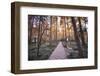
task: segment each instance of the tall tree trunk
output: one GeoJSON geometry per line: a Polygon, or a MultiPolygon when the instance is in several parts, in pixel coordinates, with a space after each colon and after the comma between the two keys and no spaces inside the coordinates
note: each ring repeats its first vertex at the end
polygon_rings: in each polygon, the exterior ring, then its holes
{"type": "Polygon", "coordinates": [[[85,46],[85,42],[84,39],[85,41],[84,37],[84,33],[82,29],[82,27],[81,18],[79,16],[78,19],[79,23],[80,31],[81,34],[80,34],[83,47],[85,46]]]}
{"type": "Polygon", "coordinates": [[[86,23],[87,25],[86,21],[84,21],[85,25],[85,36],[86,34],[85,42],[87,48],[88,37],[88,33],[86,23]]]}
{"type": "Polygon", "coordinates": [[[75,17],[71,17],[74,30],[74,34],[77,45],[79,53],[79,58],[83,58],[83,51],[81,47],[80,41],[78,35],[77,29],[76,26],[76,22],[74,18],[75,17]]]}
{"type": "MultiPolygon", "coordinates": [[[[70,22],[68,22],[67,21],[67,27],[69,28],[67,30],[68,34],[67,32],[68,38],[67,36],[68,40],[70,46],[71,43],[70,36],[70,27],[68,23],[70,22]]],[[[69,18],[68,16],[67,20],[68,21],[68,17],[69,18]]]]}
{"type": "Polygon", "coordinates": [[[64,26],[65,30],[65,41],[66,39],[66,17],[64,17],[64,24],[65,28],[64,26]]]}
{"type": "Polygon", "coordinates": [[[56,43],[57,41],[57,16],[56,18],[56,43]]]}
{"type": "Polygon", "coordinates": [[[50,46],[52,42],[52,16],[50,16],[50,46]]]}
{"type": "Polygon", "coordinates": [[[28,22],[29,26],[28,24],[29,30],[28,28],[29,34],[28,39],[29,43],[28,41],[29,45],[32,43],[32,29],[33,27],[31,19],[32,21],[32,17],[29,16],[29,21],[28,22]]]}
{"type": "MultiPolygon", "coordinates": [[[[37,50],[37,59],[39,55],[40,43],[40,32],[41,28],[40,19],[39,21],[38,32],[38,39],[37,50]]],[[[41,19],[41,16],[40,17],[41,19]]]]}
{"type": "Polygon", "coordinates": [[[61,30],[62,38],[60,39],[64,39],[64,17],[61,17],[61,30]]]}

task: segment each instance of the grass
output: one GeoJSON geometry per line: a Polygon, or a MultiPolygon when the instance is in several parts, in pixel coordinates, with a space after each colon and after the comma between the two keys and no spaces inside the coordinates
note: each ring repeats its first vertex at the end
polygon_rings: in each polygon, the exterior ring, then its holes
{"type": "Polygon", "coordinates": [[[55,43],[50,44],[52,45],[48,44],[50,45],[42,44],[39,51],[39,56],[37,56],[37,47],[35,46],[33,45],[35,44],[31,44],[29,48],[28,55],[28,60],[47,60],[51,54],[54,49],[56,48],[57,44],[58,43],[53,42],[55,43]]]}
{"type": "MultiPolygon", "coordinates": [[[[57,46],[59,42],[60,41],[52,41],[51,44],[47,44],[47,43],[42,44],[39,51],[39,55],[37,57],[37,46],[35,44],[31,44],[29,47],[28,54],[28,60],[48,60],[48,58],[49,58],[51,54],[57,46]]],[[[75,41],[67,42],[63,40],[62,41],[63,45],[65,48],[69,48],[68,47],[72,48],[72,52],[71,50],[69,57],[68,55],[68,59],[75,59],[79,58],[78,54],[79,54],[78,48],[76,42],[75,41]],[[67,44],[67,45],[66,46],[66,44],[67,44]]],[[[84,58],[87,58],[88,57],[88,53],[87,48],[83,48],[83,52],[84,58]]]]}

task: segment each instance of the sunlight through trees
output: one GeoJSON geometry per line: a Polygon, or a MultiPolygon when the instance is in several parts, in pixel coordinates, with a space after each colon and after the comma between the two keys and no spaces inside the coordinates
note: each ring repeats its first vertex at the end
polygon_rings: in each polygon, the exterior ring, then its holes
{"type": "MultiPolygon", "coordinates": [[[[88,54],[87,50],[88,46],[87,48],[88,42],[88,27],[87,29],[88,22],[88,18],[86,17],[78,17],[62,16],[50,16],[34,15],[28,15],[28,37],[29,53],[29,60],[40,59],[47,59],[57,46],[60,41],[61,41],[65,49],[66,48],[72,48],[73,50],[78,52],[76,58],[85,58],[87,57],[87,52],[88,54]],[[42,56],[44,56],[45,54],[45,57],[42,58],[42,56]]],[[[69,57],[70,58],[74,58],[76,57],[71,56],[71,53],[69,57]]]]}

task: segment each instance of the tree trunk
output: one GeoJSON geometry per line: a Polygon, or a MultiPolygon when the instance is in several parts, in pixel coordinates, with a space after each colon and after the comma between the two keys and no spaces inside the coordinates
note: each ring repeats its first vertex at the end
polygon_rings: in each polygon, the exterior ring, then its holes
{"type": "Polygon", "coordinates": [[[64,26],[65,30],[65,41],[66,39],[66,16],[64,19],[64,25],[65,27],[64,26]]]}
{"type": "Polygon", "coordinates": [[[81,18],[79,16],[78,18],[80,30],[80,34],[82,43],[83,48],[85,46],[85,42],[84,39],[85,41],[84,37],[84,33],[82,29],[82,27],[81,18]]]}
{"type": "Polygon", "coordinates": [[[29,21],[28,22],[29,26],[28,24],[29,30],[28,29],[29,33],[28,39],[29,43],[28,41],[29,45],[32,43],[32,29],[33,27],[31,19],[32,21],[32,17],[29,16],[29,21]]]}
{"type": "Polygon", "coordinates": [[[52,42],[52,16],[50,16],[50,46],[52,42]]]}
{"type": "Polygon", "coordinates": [[[56,43],[57,41],[57,16],[56,18],[56,43]]]}
{"type": "MultiPolygon", "coordinates": [[[[38,32],[38,39],[37,50],[37,59],[39,57],[39,53],[40,45],[40,29],[41,31],[40,26],[41,28],[40,19],[39,21],[38,32]]],[[[41,19],[41,16],[40,17],[41,19]]]]}
{"type": "Polygon", "coordinates": [[[76,26],[76,22],[74,18],[75,17],[71,17],[72,21],[72,23],[74,30],[74,34],[77,45],[79,53],[79,58],[83,58],[83,51],[81,47],[80,41],[78,35],[77,29],[76,26]]]}

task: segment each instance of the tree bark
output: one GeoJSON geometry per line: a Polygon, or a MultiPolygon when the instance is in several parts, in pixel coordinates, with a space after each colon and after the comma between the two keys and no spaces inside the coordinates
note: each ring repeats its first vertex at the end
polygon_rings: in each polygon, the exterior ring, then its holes
{"type": "Polygon", "coordinates": [[[37,58],[39,55],[40,43],[39,45],[40,41],[40,22],[39,20],[38,32],[38,39],[37,50],[37,58]]]}
{"type": "Polygon", "coordinates": [[[32,29],[33,27],[31,19],[32,21],[32,17],[29,16],[28,22],[29,26],[28,24],[29,30],[28,28],[29,34],[28,39],[29,43],[28,41],[29,45],[32,43],[32,29]]]}
{"type": "Polygon", "coordinates": [[[76,22],[74,18],[75,17],[71,17],[72,21],[72,23],[74,30],[74,34],[77,45],[79,53],[79,58],[83,58],[83,51],[81,47],[80,41],[78,35],[77,29],[76,26],[76,22]]]}
{"type": "Polygon", "coordinates": [[[57,41],[57,16],[56,18],[56,43],[57,41]]]}
{"type": "Polygon", "coordinates": [[[65,41],[66,39],[66,18],[65,16],[64,20],[65,32],[65,41]]]}
{"type": "Polygon", "coordinates": [[[52,39],[52,16],[50,16],[50,46],[52,42],[51,43],[52,39]]]}
{"type": "Polygon", "coordinates": [[[85,41],[84,37],[84,33],[82,29],[82,27],[81,18],[79,16],[78,18],[80,30],[80,34],[81,32],[80,36],[81,36],[82,45],[84,48],[85,44],[85,43],[84,39],[85,41]]]}

